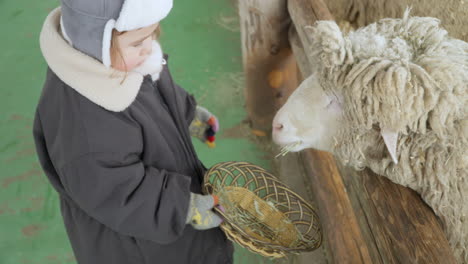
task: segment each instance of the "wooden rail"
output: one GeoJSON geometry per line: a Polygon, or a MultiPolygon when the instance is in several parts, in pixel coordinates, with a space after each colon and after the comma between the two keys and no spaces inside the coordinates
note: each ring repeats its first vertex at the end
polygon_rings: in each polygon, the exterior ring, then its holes
{"type": "MultiPolygon", "coordinates": [[[[326,253],[331,263],[456,263],[447,240],[435,215],[414,191],[393,183],[381,176],[376,175],[369,170],[358,172],[337,163],[329,153],[309,149],[301,154],[303,164],[306,169],[323,228],[326,253]]],[[[322,0],[239,0],[239,12],[241,20],[244,66],[247,82],[246,90],[248,111],[254,130],[268,132],[274,112],[283,104],[302,78],[299,76],[310,76],[314,63],[304,48],[309,45],[312,36],[307,33],[306,26],[312,25],[318,20],[332,20],[333,17],[322,0]],[[300,71],[296,71],[296,62],[300,71]]]]}
{"type": "Polygon", "coordinates": [[[268,132],[268,128],[271,127],[272,120],[275,113],[275,108],[285,100],[290,93],[297,87],[296,64],[286,36],[290,25],[290,18],[287,11],[285,0],[239,0],[239,13],[241,29],[241,37],[243,61],[247,88],[245,92],[246,98],[246,106],[254,133],[261,136],[265,136],[268,132]]]}

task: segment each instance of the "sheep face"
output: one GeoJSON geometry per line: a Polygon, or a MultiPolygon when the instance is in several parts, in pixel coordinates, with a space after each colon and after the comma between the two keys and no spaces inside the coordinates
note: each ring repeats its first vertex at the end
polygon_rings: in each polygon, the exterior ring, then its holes
{"type": "Polygon", "coordinates": [[[283,107],[279,110],[274,118],[272,136],[275,143],[283,147],[292,147],[289,151],[296,152],[308,148],[314,148],[327,151],[331,151],[338,125],[340,122],[342,111],[338,99],[339,96],[326,94],[314,74],[303,82],[293,93],[283,107]]]}
{"type": "MultiPolygon", "coordinates": [[[[439,96],[441,92],[436,81],[441,73],[445,76],[459,76],[461,60],[445,51],[444,45],[430,44],[445,37],[446,32],[432,30],[438,26],[438,21],[431,18],[410,20],[406,12],[403,19],[385,20],[350,33],[345,37],[334,21],[318,21],[314,27],[310,27],[311,45],[305,48],[315,63],[313,73],[293,94],[274,119],[273,128],[273,140],[281,146],[301,142],[289,151],[299,151],[306,148],[314,148],[336,153],[336,147],[342,146],[341,142],[356,140],[374,132],[380,133],[381,137],[375,142],[369,143],[369,149],[376,147],[383,141],[394,163],[398,163],[397,150],[399,134],[426,133],[428,123],[441,134],[443,129],[432,122],[437,119],[432,116],[445,116],[443,109],[439,111],[436,105],[441,103],[439,96]],[[448,61],[430,69],[435,59],[448,61]],[[433,56],[436,50],[448,56],[433,56]],[[420,29],[416,32],[411,32],[416,28],[420,29]]],[[[356,154],[351,157],[341,157],[347,160],[356,159],[356,154]]],[[[381,150],[380,146],[377,150],[368,150],[373,153],[381,150]]]]}

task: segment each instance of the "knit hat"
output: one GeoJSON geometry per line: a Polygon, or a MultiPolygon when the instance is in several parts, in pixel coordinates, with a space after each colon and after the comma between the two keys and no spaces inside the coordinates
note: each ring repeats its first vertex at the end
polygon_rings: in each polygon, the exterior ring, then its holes
{"type": "Polygon", "coordinates": [[[160,21],[166,17],[172,8],[173,0],[61,0],[62,6],[61,28],[64,38],[76,49],[102,62],[106,67],[110,67],[111,62],[110,55],[110,48],[113,28],[121,32],[134,30],[152,25],[160,21]]]}

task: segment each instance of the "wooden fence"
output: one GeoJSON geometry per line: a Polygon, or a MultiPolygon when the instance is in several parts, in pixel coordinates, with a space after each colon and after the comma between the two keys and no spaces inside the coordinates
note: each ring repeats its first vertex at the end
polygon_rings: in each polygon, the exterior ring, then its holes
{"type": "MultiPolygon", "coordinates": [[[[330,263],[456,263],[449,245],[436,216],[414,191],[395,184],[383,177],[376,175],[369,170],[358,172],[337,163],[329,153],[311,150],[301,153],[301,163],[306,169],[323,230],[324,238],[324,247],[330,263]]],[[[246,77],[246,104],[253,131],[256,135],[265,135],[269,133],[273,116],[303,79],[309,75],[314,62],[303,49],[309,45],[312,37],[303,29],[318,20],[334,20],[323,0],[239,0],[239,9],[244,70],[246,77]]]]}

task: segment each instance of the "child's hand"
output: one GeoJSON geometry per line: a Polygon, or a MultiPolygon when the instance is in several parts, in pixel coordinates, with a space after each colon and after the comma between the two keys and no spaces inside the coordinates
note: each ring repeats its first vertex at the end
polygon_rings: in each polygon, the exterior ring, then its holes
{"type": "Polygon", "coordinates": [[[187,224],[191,224],[195,229],[200,230],[205,230],[213,228],[219,226],[223,221],[221,217],[214,213],[213,208],[215,206],[218,204],[218,198],[213,195],[203,195],[191,193],[190,200],[190,204],[186,221],[187,224]]]}
{"type": "Polygon", "coordinates": [[[219,123],[217,118],[211,113],[206,109],[200,106],[197,106],[195,115],[194,119],[190,125],[189,130],[190,128],[190,134],[195,137],[199,138],[202,142],[206,143],[211,148],[215,147],[215,135],[219,129],[219,123]]]}

